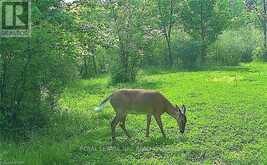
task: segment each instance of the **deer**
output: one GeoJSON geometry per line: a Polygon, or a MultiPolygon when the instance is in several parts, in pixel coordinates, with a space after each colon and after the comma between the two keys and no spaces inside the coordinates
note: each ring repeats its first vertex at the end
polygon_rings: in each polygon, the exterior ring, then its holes
{"type": "Polygon", "coordinates": [[[147,120],[146,137],[149,137],[149,132],[152,115],[154,117],[157,123],[164,138],[166,138],[161,118],[161,115],[165,113],[165,112],[177,121],[178,128],[182,134],[184,133],[187,120],[186,115],[186,108],[183,104],[181,108],[176,105],[174,107],[170,102],[170,101],[159,92],[154,90],[136,89],[121,89],[114,92],[102,101],[99,106],[94,111],[100,112],[103,110],[107,102],[110,101],[110,103],[116,113],[116,115],[111,122],[112,142],[116,142],[115,130],[118,123],[128,138],[131,138],[131,136],[127,130],[125,124],[126,118],[128,114],[142,114],[147,115],[147,120]]]}

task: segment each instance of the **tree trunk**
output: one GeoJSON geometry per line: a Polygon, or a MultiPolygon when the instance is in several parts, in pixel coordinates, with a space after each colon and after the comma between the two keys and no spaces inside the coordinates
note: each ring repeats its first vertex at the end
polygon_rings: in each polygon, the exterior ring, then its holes
{"type": "Polygon", "coordinates": [[[122,40],[122,38],[119,32],[118,31],[118,35],[117,33],[119,41],[120,45],[119,43],[120,55],[120,63],[123,68],[123,71],[126,77],[128,70],[128,56],[127,52],[125,48],[125,44],[122,40]]]}
{"type": "Polygon", "coordinates": [[[96,60],[96,56],[94,55],[93,54],[92,59],[94,70],[94,74],[97,75],[98,74],[96,60]]]}
{"type": "Polygon", "coordinates": [[[96,61],[96,56],[95,52],[96,54],[96,49],[94,48],[92,52],[92,57],[91,55],[92,61],[92,63],[95,77],[98,73],[98,71],[96,61]]]}
{"type": "Polygon", "coordinates": [[[267,44],[266,46],[267,38],[267,33],[266,18],[266,13],[267,15],[266,6],[266,0],[263,0],[264,15],[263,20],[263,22],[264,26],[263,24],[264,28],[263,26],[264,30],[264,47],[266,50],[267,44]]]}
{"type": "MultiPolygon", "coordinates": [[[[164,34],[167,45],[168,51],[168,56],[169,57],[165,58],[169,60],[166,60],[169,66],[171,67],[173,66],[173,62],[171,46],[171,33],[173,21],[172,18],[174,10],[174,1],[172,0],[170,0],[170,12],[168,23],[164,23],[162,28],[163,34],[164,34]]],[[[158,0],[158,7],[159,13],[161,17],[161,19],[164,19],[164,17],[161,7],[160,0],[158,0]]]]}
{"type": "Polygon", "coordinates": [[[173,65],[172,51],[171,48],[171,34],[173,22],[172,18],[174,10],[174,1],[172,0],[170,0],[170,11],[169,22],[168,37],[168,41],[169,39],[168,43],[169,57],[169,63],[172,68],[173,65]]]}
{"type": "Polygon", "coordinates": [[[31,62],[32,62],[31,39],[28,39],[27,46],[28,44],[27,54],[28,52],[27,60],[25,64],[21,73],[21,78],[17,80],[16,80],[15,84],[17,84],[17,85],[15,88],[14,100],[12,100],[17,102],[12,103],[14,104],[15,114],[13,114],[16,119],[16,114],[19,109],[20,109],[21,103],[23,100],[24,96],[26,92],[25,90],[28,80],[28,75],[27,75],[29,71],[31,62]],[[20,90],[23,92],[19,92],[19,88],[18,90],[19,85],[18,84],[21,83],[20,88],[20,90]]]}
{"type": "Polygon", "coordinates": [[[168,59],[170,67],[172,67],[173,63],[172,55],[171,48],[171,42],[169,36],[167,40],[166,38],[167,42],[168,50],[168,59]]]}
{"type": "Polygon", "coordinates": [[[3,62],[2,65],[2,69],[3,69],[1,74],[0,85],[0,110],[2,114],[2,115],[6,115],[6,104],[7,100],[6,93],[7,79],[8,63],[9,63],[5,53],[3,53],[1,57],[3,62]]]}
{"type": "Polygon", "coordinates": [[[1,78],[0,87],[1,85],[0,92],[0,98],[1,104],[4,97],[5,88],[6,84],[7,67],[7,63],[5,59],[5,55],[4,54],[0,57],[4,58],[2,59],[3,63],[2,65],[3,69],[3,70],[1,74],[1,78]]]}
{"type": "Polygon", "coordinates": [[[200,56],[201,63],[204,63],[206,54],[206,50],[205,35],[205,29],[204,22],[203,3],[204,2],[200,1],[200,7],[201,5],[200,9],[201,9],[200,15],[201,19],[200,17],[201,21],[201,38],[202,42],[201,51],[201,58],[200,56]]]}
{"type": "MultiPolygon", "coordinates": [[[[128,57],[127,44],[128,40],[122,37],[126,37],[123,34],[122,29],[119,28],[119,23],[117,21],[117,17],[115,13],[115,9],[113,5],[112,7],[112,13],[115,25],[115,31],[118,38],[119,46],[119,52],[120,50],[119,57],[120,63],[119,63],[122,67],[123,71],[123,75],[126,76],[122,78],[124,82],[129,81],[127,80],[128,66],[128,61],[129,63],[128,57]]],[[[128,33],[125,34],[127,34],[126,38],[128,38],[128,33]]],[[[110,3],[112,3],[111,0],[110,1],[110,3]]]]}
{"type": "Polygon", "coordinates": [[[84,68],[85,74],[84,72],[83,78],[87,78],[88,74],[88,67],[87,62],[87,58],[85,55],[83,59],[84,61],[84,68]]]}

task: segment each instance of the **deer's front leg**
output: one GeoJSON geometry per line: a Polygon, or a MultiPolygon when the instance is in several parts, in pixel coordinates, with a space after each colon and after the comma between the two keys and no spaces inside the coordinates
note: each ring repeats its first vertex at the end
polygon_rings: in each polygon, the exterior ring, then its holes
{"type": "Polygon", "coordinates": [[[164,132],[162,123],[161,119],[161,115],[154,115],[155,118],[159,127],[164,138],[166,138],[166,136],[164,132]]]}
{"type": "Polygon", "coordinates": [[[146,137],[149,137],[149,132],[151,120],[151,114],[148,114],[147,117],[147,126],[146,133],[146,137]]]}

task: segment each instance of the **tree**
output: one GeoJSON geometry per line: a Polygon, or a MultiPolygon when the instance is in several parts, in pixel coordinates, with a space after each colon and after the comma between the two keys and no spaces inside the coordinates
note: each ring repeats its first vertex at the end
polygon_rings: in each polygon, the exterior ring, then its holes
{"type": "Polygon", "coordinates": [[[33,2],[33,21],[32,38],[1,38],[0,63],[0,127],[10,128],[13,127],[29,127],[33,125],[39,126],[43,124],[45,116],[48,114],[47,112],[54,109],[59,93],[63,90],[64,86],[76,76],[74,61],[72,56],[74,48],[71,34],[66,30],[70,24],[66,23],[72,20],[60,5],[59,1],[49,1],[50,7],[43,4],[42,2],[33,2]],[[55,16],[51,18],[51,13],[55,16]]]}
{"type": "Polygon", "coordinates": [[[229,13],[224,11],[230,10],[229,9],[229,3],[225,0],[221,1],[211,0],[187,0],[182,3],[181,11],[180,15],[182,23],[184,27],[184,30],[194,37],[195,39],[200,41],[202,42],[202,46],[200,59],[203,63],[205,59],[207,46],[217,38],[218,34],[220,34],[228,25],[229,17],[229,13]]]}
{"type": "Polygon", "coordinates": [[[263,55],[262,55],[264,60],[267,59],[267,15],[266,0],[247,0],[245,1],[246,7],[248,12],[256,14],[256,15],[258,19],[259,20],[263,35],[263,44],[264,48],[263,55]]]}
{"type": "Polygon", "coordinates": [[[95,76],[99,74],[100,68],[97,59],[97,49],[100,47],[104,49],[110,47],[112,40],[114,37],[110,35],[109,29],[108,25],[110,25],[105,17],[108,12],[105,10],[101,1],[92,0],[87,2],[83,1],[76,1],[76,3],[71,5],[68,9],[75,19],[75,24],[73,28],[73,32],[75,35],[77,42],[77,48],[79,49],[76,55],[76,59],[80,70],[80,74],[82,78],[90,78],[95,76]]]}
{"type": "Polygon", "coordinates": [[[118,63],[115,64],[112,70],[112,78],[113,82],[123,82],[134,81],[136,77],[139,62],[141,57],[139,53],[142,49],[139,39],[143,37],[142,28],[142,20],[139,18],[142,18],[139,11],[143,9],[141,2],[135,1],[131,1],[127,0],[125,1],[109,1],[108,6],[110,12],[110,16],[112,20],[111,24],[111,28],[115,36],[117,42],[115,44],[118,48],[118,63]]]}
{"type": "Polygon", "coordinates": [[[172,50],[171,39],[171,35],[173,26],[176,20],[177,13],[176,12],[176,5],[177,5],[175,0],[157,0],[157,4],[159,16],[160,22],[160,28],[165,38],[167,44],[168,52],[167,64],[171,67],[173,64],[172,50]]]}

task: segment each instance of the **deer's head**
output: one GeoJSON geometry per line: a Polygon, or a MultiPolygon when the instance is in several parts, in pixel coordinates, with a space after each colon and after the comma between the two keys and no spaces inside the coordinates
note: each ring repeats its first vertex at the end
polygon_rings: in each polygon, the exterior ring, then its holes
{"type": "Polygon", "coordinates": [[[187,120],[186,117],[186,109],[185,105],[181,105],[183,106],[181,108],[176,105],[176,109],[178,113],[177,114],[177,121],[179,129],[181,133],[184,133],[186,125],[187,120]]]}

